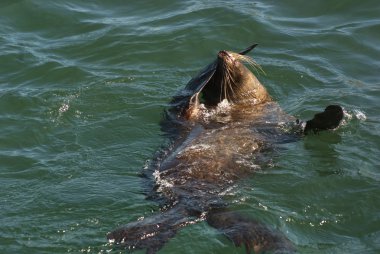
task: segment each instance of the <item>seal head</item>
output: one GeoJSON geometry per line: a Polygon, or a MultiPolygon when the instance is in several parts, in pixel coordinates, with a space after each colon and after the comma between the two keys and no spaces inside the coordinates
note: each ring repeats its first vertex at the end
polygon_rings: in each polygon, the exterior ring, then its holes
{"type": "MultiPolygon", "coordinates": [[[[229,104],[248,104],[252,106],[266,102],[271,100],[271,99],[265,88],[256,77],[243,63],[246,63],[257,69],[261,69],[259,65],[251,58],[245,55],[223,50],[218,53],[217,58],[212,65],[209,66],[210,72],[206,78],[194,91],[193,95],[190,98],[184,114],[188,120],[197,116],[201,104],[208,108],[217,106],[221,102],[226,100],[229,104]]],[[[189,85],[193,85],[190,81],[189,85]]]]}
{"type": "Polygon", "coordinates": [[[211,79],[202,90],[202,97],[205,105],[216,105],[226,99],[228,102],[238,104],[243,103],[258,104],[268,100],[269,96],[266,90],[248,68],[247,69],[243,63],[243,61],[254,66],[258,65],[249,57],[232,52],[224,51],[225,50],[218,52],[216,71],[211,79]]]}

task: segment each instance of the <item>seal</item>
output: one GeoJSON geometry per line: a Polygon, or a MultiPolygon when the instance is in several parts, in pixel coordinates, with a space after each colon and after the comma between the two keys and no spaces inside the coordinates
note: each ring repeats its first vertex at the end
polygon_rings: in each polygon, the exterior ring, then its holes
{"type": "Polygon", "coordinates": [[[237,246],[243,245],[248,253],[261,253],[267,251],[273,251],[277,253],[289,253],[295,250],[292,243],[281,233],[248,216],[243,215],[229,209],[229,203],[223,198],[239,180],[250,176],[265,163],[265,151],[279,143],[297,141],[304,135],[338,127],[343,117],[343,109],[337,105],[330,105],[321,113],[316,114],[312,120],[302,122],[285,113],[270,96],[265,88],[256,77],[244,64],[248,64],[260,72],[260,66],[245,54],[251,51],[257,43],[238,53],[221,50],[216,59],[191,80],[172,100],[161,123],[162,129],[170,141],[169,148],[163,149],[149,168],[142,173],[145,180],[151,183],[147,195],[158,202],[160,206],[160,212],[142,220],[130,223],[107,234],[108,241],[128,249],[145,249],[147,253],[156,253],[173,237],[180,228],[204,220],[211,226],[217,229],[237,246]]]}

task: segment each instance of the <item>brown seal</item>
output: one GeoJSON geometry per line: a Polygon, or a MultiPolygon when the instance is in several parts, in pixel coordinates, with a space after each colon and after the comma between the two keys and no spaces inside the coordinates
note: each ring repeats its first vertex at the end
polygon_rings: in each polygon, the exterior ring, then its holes
{"type": "MultiPolygon", "coordinates": [[[[244,66],[243,61],[255,67],[259,66],[250,58],[244,55],[232,52],[224,51],[220,51],[214,64],[213,68],[210,69],[215,71],[208,81],[198,87],[197,92],[191,96],[189,105],[185,115],[188,119],[193,118],[198,116],[200,103],[200,96],[202,96],[204,106],[209,107],[215,106],[225,100],[236,105],[237,104],[246,104],[250,107],[259,104],[270,101],[271,99],[265,88],[251,71],[244,66]]],[[[193,86],[192,82],[190,82],[188,86],[189,87],[193,86]]]]}
{"type": "Polygon", "coordinates": [[[244,245],[248,253],[259,253],[270,250],[277,253],[294,252],[293,245],[284,235],[251,218],[228,209],[229,204],[223,198],[239,180],[250,175],[262,166],[265,161],[263,151],[279,143],[297,140],[305,130],[314,132],[337,127],[342,118],[342,109],[338,106],[330,106],[315,119],[302,123],[282,111],[278,104],[273,101],[264,87],[250,70],[245,67],[244,62],[259,68],[255,61],[244,55],[254,48],[256,44],[239,53],[220,51],[215,61],[209,65],[188,83],[184,90],[174,97],[162,123],[162,129],[171,141],[169,148],[163,150],[148,170],[144,171],[143,176],[153,183],[149,196],[161,204],[161,212],[139,221],[130,223],[108,234],[108,240],[128,249],[146,249],[146,253],[154,253],[161,249],[168,240],[173,237],[180,228],[204,220],[226,236],[237,246],[244,245]]]}

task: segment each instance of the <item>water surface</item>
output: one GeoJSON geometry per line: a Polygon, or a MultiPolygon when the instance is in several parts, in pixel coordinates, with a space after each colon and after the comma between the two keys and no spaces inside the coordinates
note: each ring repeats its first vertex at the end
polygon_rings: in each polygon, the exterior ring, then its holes
{"type": "MultiPolygon", "coordinates": [[[[112,228],[157,211],[157,204],[145,199],[138,174],[164,142],[159,125],[163,110],[172,96],[222,49],[238,51],[253,43],[260,43],[251,55],[267,73],[257,75],[272,95],[289,114],[306,120],[329,104],[338,103],[346,109],[346,123],[337,131],[304,138],[300,141],[283,145],[273,158],[273,165],[257,173],[234,194],[234,207],[284,232],[301,253],[378,253],[380,249],[380,177],[378,157],[380,153],[379,103],[380,95],[380,4],[376,1],[263,1],[96,1],[64,0],[58,1],[27,0],[23,1],[1,1],[0,9],[0,253],[125,253],[108,245],[105,236],[112,228]]],[[[225,238],[203,222],[183,229],[159,253],[245,253],[243,248],[236,248],[225,238]]]]}

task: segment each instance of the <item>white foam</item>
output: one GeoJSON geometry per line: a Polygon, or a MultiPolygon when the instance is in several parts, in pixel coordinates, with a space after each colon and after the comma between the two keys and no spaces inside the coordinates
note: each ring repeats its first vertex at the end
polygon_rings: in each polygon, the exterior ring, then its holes
{"type": "Polygon", "coordinates": [[[164,187],[165,188],[169,188],[173,187],[173,184],[167,180],[162,179],[160,176],[160,172],[157,170],[156,169],[153,173],[153,175],[157,184],[159,185],[158,191],[162,191],[164,187]]]}
{"type": "Polygon", "coordinates": [[[344,110],[344,120],[342,121],[342,125],[346,125],[349,121],[354,120],[365,121],[367,118],[366,114],[362,111],[357,109],[354,109],[351,111],[344,110]]]}
{"type": "Polygon", "coordinates": [[[181,151],[178,153],[179,155],[183,153],[186,153],[190,151],[202,151],[207,150],[211,148],[211,146],[207,144],[196,144],[191,146],[190,146],[186,148],[182,151],[181,151]]]}
{"type": "Polygon", "coordinates": [[[204,104],[200,104],[199,107],[200,112],[202,116],[205,121],[212,119],[214,117],[220,116],[224,116],[228,115],[231,109],[231,105],[228,101],[227,99],[223,99],[215,108],[209,109],[208,110],[204,104]]]}
{"type": "Polygon", "coordinates": [[[367,117],[366,117],[365,113],[359,110],[355,109],[354,108],[353,112],[355,116],[358,120],[365,121],[367,117]]]}
{"type": "Polygon", "coordinates": [[[227,99],[222,100],[217,106],[216,109],[216,113],[227,113],[229,112],[231,108],[231,104],[229,103],[227,99]]]}
{"type": "Polygon", "coordinates": [[[69,104],[64,103],[64,105],[63,103],[59,109],[59,113],[63,113],[67,111],[68,111],[69,107],[69,104]]]}

